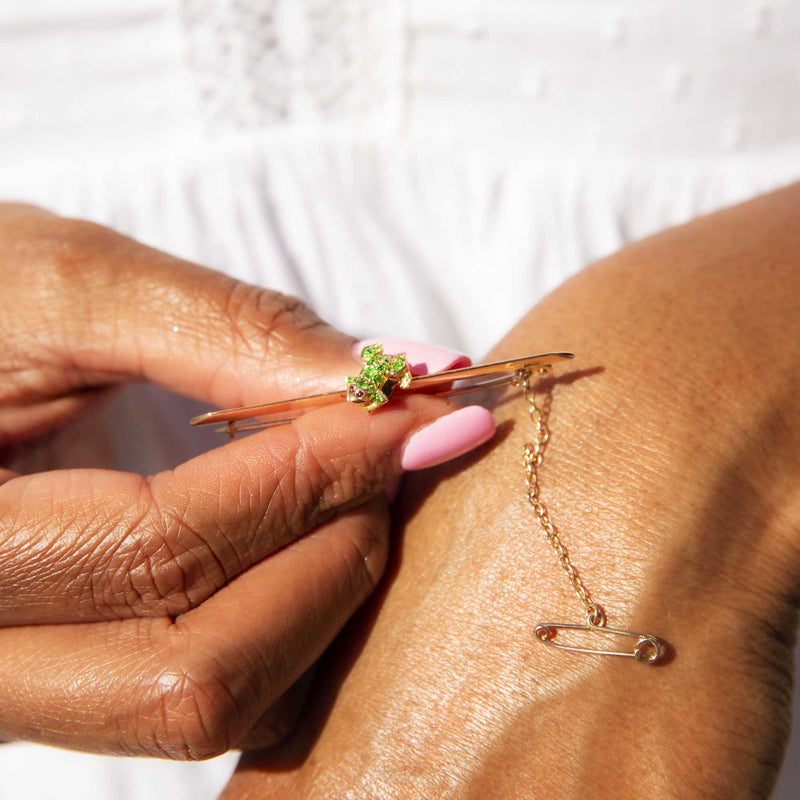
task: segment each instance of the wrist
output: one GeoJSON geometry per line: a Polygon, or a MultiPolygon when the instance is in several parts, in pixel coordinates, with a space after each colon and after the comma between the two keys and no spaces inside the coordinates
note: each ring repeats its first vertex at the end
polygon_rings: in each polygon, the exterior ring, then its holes
{"type": "Polygon", "coordinates": [[[800,336],[797,201],[800,189],[795,188],[677,229],[623,251],[572,280],[540,304],[491,355],[498,358],[544,349],[568,348],[577,354],[573,373],[554,381],[549,421],[551,434],[541,471],[541,495],[586,586],[607,612],[610,625],[651,632],[669,641],[675,656],[662,667],[640,665],[630,660],[558,652],[537,642],[533,629],[540,620],[584,621],[583,609],[526,503],[522,451],[532,432],[520,394],[511,393],[495,408],[499,436],[481,453],[408,482],[404,500],[407,513],[396,565],[373,614],[339,643],[307,723],[287,748],[267,758],[272,775],[241,772],[231,790],[268,786],[275,797],[508,797],[517,796],[617,798],[636,787],[640,794],[674,798],[767,796],[785,739],[798,568],[796,493],[800,471],[800,336]],[[287,761],[314,764],[314,769],[284,767],[287,761]]]}

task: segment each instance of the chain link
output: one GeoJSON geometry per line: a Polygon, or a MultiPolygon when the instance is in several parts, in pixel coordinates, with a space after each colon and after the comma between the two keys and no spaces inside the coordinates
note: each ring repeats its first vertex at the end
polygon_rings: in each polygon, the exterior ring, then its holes
{"type": "MultiPolygon", "coordinates": [[[[550,517],[547,507],[540,497],[540,483],[539,472],[543,459],[543,455],[550,436],[542,411],[538,405],[530,371],[519,372],[516,381],[523,390],[525,399],[528,404],[529,415],[534,428],[534,441],[525,444],[523,462],[526,474],[527,498],[548,541],[557,555],[559,564],[566,574],[576,594],[586,610],[590,624],[600,628],[606,625],[605,613],[601,606],[594,601],[569,556],[566,546],[562,543],[557,529],[550,517]]],[[[541,370],[543,375],[548,370],[541,370]]]]}

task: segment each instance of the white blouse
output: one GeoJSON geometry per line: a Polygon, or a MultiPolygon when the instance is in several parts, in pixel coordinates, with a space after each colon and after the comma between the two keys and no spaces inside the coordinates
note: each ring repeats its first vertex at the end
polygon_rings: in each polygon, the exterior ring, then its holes
{"type": "MultiPolygon", "coordinates": [[[[622,246],[624,242],[800,178],[800,2],[786,0],[287,0],[0,0],[0,197],[37,202],[65,214],[91,218],[170,252],[304,298],[331,322],[358,335],[400,336],[451,345],[479,358],[535,301],[585,264],[622,246]]],[[[236,761],[234,754],[201,766],[109,759],[14,743],[0,748],[0,800],[214,798],[236,761]]],[[[137,387],[123,393],[114,409],[139,414],[135,436],[125,440],[101,431],[99,446],[110,465],[152,472],[197,449],[184,406],[156,389],[137,387]]],[[[776,797],[796,797],[788,778],[776,797]]],[[[786,762],[800,762],[798,741],[786,762]]]]}

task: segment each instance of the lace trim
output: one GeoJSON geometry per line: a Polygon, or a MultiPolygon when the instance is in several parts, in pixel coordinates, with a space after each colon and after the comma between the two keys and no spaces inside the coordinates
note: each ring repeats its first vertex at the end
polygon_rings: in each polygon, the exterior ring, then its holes
{"type": "Polygon", "coordinates": [[[182,0],[182,17],[187,38],[189,59],[199,90],[201,110],[211,124],[239,128],[299,122],[378,119],[388,121],[397,110],[402,96],[400,79],[403,47],[402,0],[182,0]]]}

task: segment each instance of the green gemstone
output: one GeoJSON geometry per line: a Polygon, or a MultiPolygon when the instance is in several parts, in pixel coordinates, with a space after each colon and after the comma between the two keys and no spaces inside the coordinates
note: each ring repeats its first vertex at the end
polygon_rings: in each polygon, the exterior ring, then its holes
{"type": "Polygon", "coordinates": [[[373,382],[367,379],[360,375],[355,382],[358,388],[367,391],[372,391],[374,384],[373,382]]]}
{"type": "Polygon", "coordinates": [[[361,355],[362,359],[366,364],[383,355],[383,346],[380,344],[375,344],[363,348],[361,355]]]}

